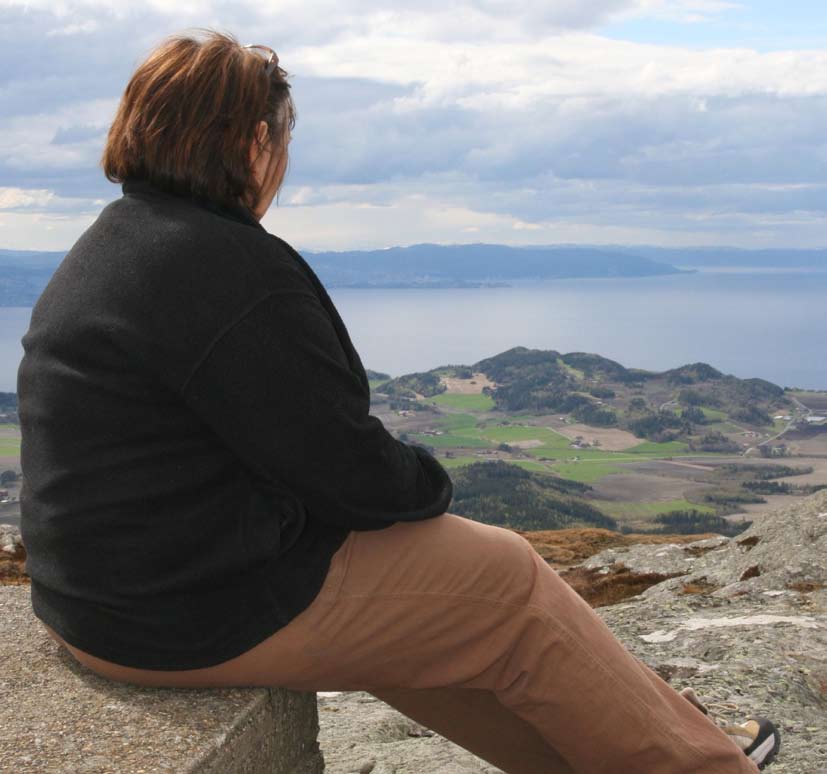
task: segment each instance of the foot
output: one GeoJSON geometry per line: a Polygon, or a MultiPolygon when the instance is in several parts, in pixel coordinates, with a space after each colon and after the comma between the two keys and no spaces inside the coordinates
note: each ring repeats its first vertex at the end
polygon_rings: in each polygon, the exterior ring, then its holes
{"type": "MultiPolygon", "coordinates": [[[[740,724],[724,724],[716,722],[721,728],[743,751],[757,766],[761,770],[774,759],[780,747],[780,734],[776,726],[767,718],[757,716],[749,718],[740,724]]],[[[682,695],[704,714],[709,715],[708,708],[700,701],[692,688],[688,687],[680,691],[682,695]]]]}
{"type": "Polygon", "coordinates": [[[755,762],[760,770],[762,769],[774,759],[780,747],[780,735],[774,724],[768,719],[761,717],[753,717],[740,724],[722,726],[722,730],[740,747],[749,758],[755,762]]]}

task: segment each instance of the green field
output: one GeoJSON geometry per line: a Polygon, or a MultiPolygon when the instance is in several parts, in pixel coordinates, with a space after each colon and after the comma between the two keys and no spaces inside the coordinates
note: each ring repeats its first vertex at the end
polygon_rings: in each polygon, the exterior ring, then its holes
{"type": "Polygon", "coordinates": [[[580,462],[570,463],[558,463],[553,466],[554,471],[564,478],[570,479],[586,483],[593,483],[610,474],[628,472],[614,464],[610,462],[595,461],[582,464],[580,462]]]}
{"type": "Polygon", "coordinates": [[[440,406],[468,410],[485,411],[493,409],[495,404],[491,397],[482,393],[474,394],[446,393],[441,394],[431,397],[425,399],[425,402],[432,402],[440,406]]]}
{"type": "MultiPolygon", "coordinates": [[[[543,426],[513,423],[501,424],[496,421],[481,422],[471,413],[446,414],[435,422],[435,426],[442,430],[444,434],[436,436],[411,432],[411,437],[422,443],[438,449],[453,448],[457,449],[494,448],[501,444],[512,444],[519,441],[538,440],[542,445],[521,449],[525,455],[536,458],[536,461],[523,459],[505,460],[526,469],[560,476],[564,478],[592,484],[611,474],[628,472],[619,463],[685,456],[710,457],[721,456],[716,453],[690,452],[687,443],[680,441],[661,443],[642,441],[622,451],[610,451],[600,447],[572,448],[570,439],[553,429],[543,426]]],[[[447,467],[453,468],[486,460],[482,457],[464,456],[440,460],[447,467]]],[[[642,506],[637,515],[648,513],[647,506],[669,510],[688,506],[681,501],[680,505],[658,503],[642,506]]],[[[697,506],[703,510],[715,510],[706,506],[697,506]]]]}
{"type": "Polygon", "coordinates": [[[679,441],[672,441],[663,443],[659,443],[650,441],[646,441],[625,449],[621,453],[627,453],[651,455],[666,456],[670,456],[676,453],[689,451],[688,443],[679,441]]]}
{"type": "Polygon", "coordinates": [[[546,445],[561,448],[567,448],[570,440],[561,434],[549,428],[523,425],[508,425],[504,426],[494,425],[489,425],[482,430],[484,436],[498,443],[538,439],[546,445]]]}
{"type": "Polygon", "coordinates": [[[704,512],[715,513],[715,508],[690,502],[684,499],[676,499],[678,500],[634,503],[604,500],[591,500],[591,504],[598,508],[606,514],[618,519],[651,518],[660,514],[672,511],[693,509],[704,512]]]}
{"type": "Polygon", "coordinates": [[[20,451],[20,440],[5,438],[0,440],[0,456],[12,456],[19,455],[20,451]]]}
{"type": "Polygon", "coordinates": [[[545,473],[551,475],[553,475],[548,465],[544,463],[536,462],[525,460],[508,460],[509,464],[513,464],[524,469],[534,472],[545,473]]]}
{"type": "MultiPolygon", "coordinates": [[[[639,461],[643,458],[657,459],[689,453],[688,444],[676,441],[664,443],[645,441],[619,452],[610,451],[597,447],[578,449],[570,447],[570,439],[550,428],[538,426],[514,424],[501,425],[496,423],[480,425],[473,414],[452,414],[442,418],[436,425],[445,432],[439,436],[410,434],[421,442],[439,448],[473,448],[494,447],[502,443],[511,444],[518,441],[539,440],[542,445],[523,449],[526,454],[539,459],[545,457],[557,460],[554,469],[566,477],[587,482],[595,481],[608,474],[621,471],[614,463],[639,461]],[[588,463],[588,470],[582,469],[584,463],[588,463]]],[[[547,469],[541,464],[533,463],[525,466],[530,469],[547,469]]]]}
{"type": "Polygon", "coordinates": [[[474,429],[479,421],[473,414],[452,413],[446,415],[434,424],[441,429],[457,431],[457,430],[474,429]]]}
{"type": "Polygon", "coordinates": [[[718,409],[713,408],[705,406],[700,406],[701,410],[708,420],[718,421],[722,421],[727,419],[728,415],[724,412],[718,409]]]}
{"type": "Polygon", "coordinates": [[[713,422],[703,426],[703,433],[714,431],[718,431],[727,434],[737,434],[742,432],[742,428],[736,426],[727,421],[720,422],[713,422]]]}
{"type": "Polygon", "coordinates": [[[465,434],[461,435],[449,433],[445,433],[441,435],[432,435],[420,433],[409,433],[410,438],[416,439],[419,443],[432,446],[435,448],[489,448],[493,445],[484,439],[471,436],[465,434]]]}

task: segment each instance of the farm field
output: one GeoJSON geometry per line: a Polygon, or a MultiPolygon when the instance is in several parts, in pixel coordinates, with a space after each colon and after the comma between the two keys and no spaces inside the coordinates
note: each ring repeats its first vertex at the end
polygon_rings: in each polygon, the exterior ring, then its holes
{"type": "MultiPolygon", "coordinates": [[[[20,435],[18,426],[11,424],[0,424],[0,471],[12,470],[18,473],[20,472],[20,435]]],[[[1,488],[8,490],[10,501],[6,502],[0,502],[0,523],[19,524],[20,519],[19,494],[19,482],[7,484],[1,488]]]]}
{"type": "Polygon", "coordinates": [[[485,411],[494,407],[494,401],[489,396],[482,394],[459,394],[443,393],[426,399],[439,406],[446,406],[457,409],[485,411]]]}
{"type": "Polygon", "coordinates": [[[19,471],[20,435],[18,426],[11,424],[0,424],[0,470],[13,469],[19,471]]]}
{"type": "MultiPolygon", "coordinates": [[[[812,466],[813,471],[800,476],[781,476],[774,480],[796,486],[827,484],[827,426],[803,426],[784,432],[781,438],[789,453],[781,458],[762,459],[754,448],[752,455],[692,451],[684,440],[661,443],[645,440],[619,428],[589,426],[561,413],[505,412],[495,409],[491,397],[481,392],[482,386],[492,384],[476,375],[474,386],[466,379],[450,379],[451,390],[421,401],[424,410],[400,412],[379,401],[372,411],[391,432],[431,448],[446,469],[458,470],[464,466],[489,460],[502,460],[531,472],[578,481],[592,487],[586,499],[622,526],[646,528],[658,514],[676,510],[716,511],[704,497],[723,488],[739,491],[740,480],[722,478],[715,470],[726,463],[757,465],[781,464],[795,467],[812,466]]],[[[773,509],[795,503],[805,495],[768,494],[763,503],[741,503],[725,512],[729,520],[758,519],[773,509]]],[[[701,408],[710,421],[705,430],[718,430],[738,440],[743,449],[760,442],[739,423],[731,423],[724,412],[706,405],[701,408]]],[[[0,423],[0,470],[19,470],[20,436],[18,425],[0,423]]],[[[827,393],[795,393],[805,408],[827,414],[827,393]]],[[[15,521],[20,505],[11,501],[0,508],[0,521],[15,521]]],[[[774,433],[784,429],[787,423],[776,419],[774,433]]],[[[659,393],[653,397],[668,402],[670,395],[659,393]]],[[[7,487],[13,499],[19,486],[7,487]]]]}
{"type": "MultiPolygon", "coordinates": [[[[750,455],[692,451],[686,441],[652,442],[615,427],[592,427],[561,413],[505,412],[496,409],[490,396],[472,390],[468,380],[452,379],[449,391],[421,400],[430,407],[428,411],[407,412],[403,418],[395,412],[381,412],[387,428],[405,433],[407,439],[431,447],[442,464],[450,470],[489,460],[502,460],[533,472],[575,480],[593,487],[586,500],[624,526],[645,529],[659,513],[692,509],[712,514],[720,509],[704,498],[723,490],[740,492],[740,480],[716,474],[716,469],[725,463],[782,464],[794,467],[813,466],[813,473],[776,479],[797,485],[827,483],[827,428],[809,428],[785,432],[781,438],[793,456],[763,460],[754,446],[770,434],[784,431],[788,422],[777,420],[761,434],[728,419],[727,413],[711,406],[700,406],[707,419],[704,432],[718,431],[735,440],[743,450],[751,449],[750,455]]],[[[721,511],[730,520],[755,519],[772,510],[800,499],[797,495],[765,495],[765,503],[739,503],[721,511]]],[[[648,400],[665,404],[673,397],[669,393],[653,391],[648,400]]],[[[811,394],[801,396],[807,408],[814,408],[811,394]]],[[[827,393],[823,403],[827,412],[827,393]]]]}
{"type": "Polygon", "coordinates": [[[809,391],[801,391],[791,390],[787,393],[798,400],[809,408],[818,413],[827,415],[827,391],[823,392],[809,391]]]}
{"type": "Polygon", "coordinates": [[[641,520],[663,513],[675,510],[691,509],[692,508],[706,512],[714,512],[714,508],[693,503],[684,499],[632,502],[624,502],[612,500],[598,500],[593,500],[593,504],[606,513],[622,521],[641,520]]]}

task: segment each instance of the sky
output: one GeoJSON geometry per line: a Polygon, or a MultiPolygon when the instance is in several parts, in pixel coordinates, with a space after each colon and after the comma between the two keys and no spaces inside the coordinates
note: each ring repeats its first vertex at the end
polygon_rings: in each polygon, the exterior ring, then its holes
{"type": "Polygon", "coordinates": [[[105,179],[98,163],[105,136],[131,72],[165,36],[199,28],[216,29],[276,49],[290,79],[298,112],[287,179],[262,224],[301,250],[342,250],[422,243],[725,245],[745,247],[827,247],[827,17],[822,0],[435,0],[380,2],[369,0],[183,0],[0,0],[0,249],[67,250],[121,188],[105,179]]]}

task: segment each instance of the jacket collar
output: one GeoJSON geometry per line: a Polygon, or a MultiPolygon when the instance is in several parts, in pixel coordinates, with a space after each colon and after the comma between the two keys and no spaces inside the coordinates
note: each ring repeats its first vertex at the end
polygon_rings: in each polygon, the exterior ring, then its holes
{"type": "Polygon", "coordinates": [[[242,205],[226,205],[201,197],[173,193],[159,188],[143,178],[125,178],[122,184],[123,195],[136,194],[158,197],[167,197],[182,201],[208,210],[220,216],[263,230],[264,228],[248,208],[242,205]]]}

